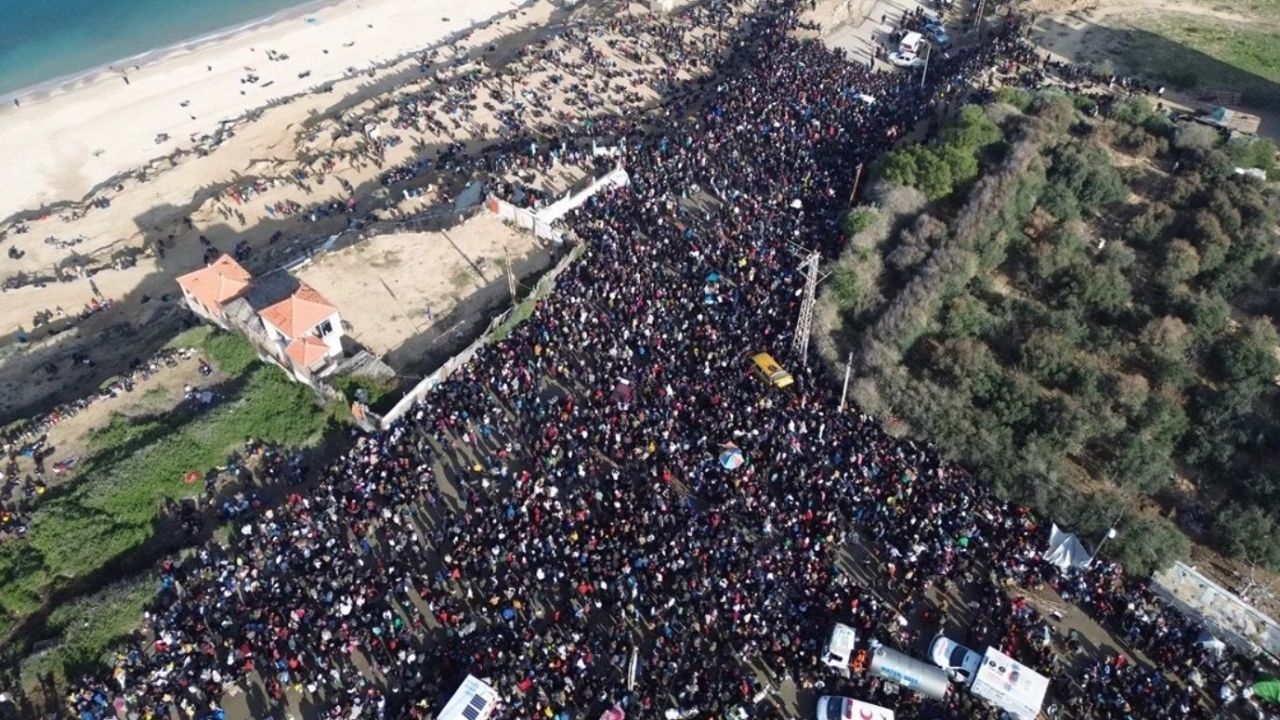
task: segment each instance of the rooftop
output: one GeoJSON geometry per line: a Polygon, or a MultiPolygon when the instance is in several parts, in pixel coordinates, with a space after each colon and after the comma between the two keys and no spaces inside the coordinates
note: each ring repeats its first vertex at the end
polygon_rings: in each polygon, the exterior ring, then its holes
{"type": "Polygon", "coordinates": [[[307,333],[337,311],[320,293],[305,283],[300,283],[291,295],[259,311],[261,316],[272,325],[282,331],[291,339],[297,338],[307,333]]]}
{"type": "Polygon", "coordinates": [[[217,260],[202,268],[176,278],[178,284],[208,308],[221,310],[224,303],[237,297],[251,284],[252,275],[229,255],[223,254],[217,260]]]}
{"type": "Polygon", "coordinates": [[[286,353],[295,366],[309,369],[327,358],[329,351],[328,346],[321,340],[311,335],[304,335],[291,341],[286,348],[286,353]]]}

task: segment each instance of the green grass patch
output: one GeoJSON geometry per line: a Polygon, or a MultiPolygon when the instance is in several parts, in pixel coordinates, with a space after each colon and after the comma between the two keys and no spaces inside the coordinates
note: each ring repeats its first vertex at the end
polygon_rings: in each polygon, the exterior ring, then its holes
{"type": "MultiPolygon", "coordinates": [[[[24,617],[40,607],[49,592],[105,568],[107,564],[156,540],[161,502],[197,494],[203,487],[184,483],[183,476],[191,470],[203,472],[226,461],[228,453],[250,436],[291,446],[304,445],[319,438],[329,419],[308,388],[290,381],[278,368],[254,363],[232,397],[205,412],[180,412],[131,420],[117,417],[90,441],[95,451],[84,469],[84,481],[69,494],[49,501],[34,512],[28,537],[0,545],[0,610],[11,619],[24,617]]],[[[234,345],[217,344],[225,362],[236,361],[234,345]]]]}
{"type": "Polygon", "coordinates": [[[1245,25],[1196,17],[1167,17],[1138,21],[1138,29],[1130,35],[1119,50],[1121,61],[1138,73],[1167,82],[1173,87],[1184,90],[1223,89],[1241,92],[1246,104],[1273,107],[1280,106],[1280,44],[1275,40],[1280,33],[1280,23],[1273,24],[1263,21],[1256,25],[1245,25]]]}
{"type": "Polygon", "coordinates": [[[365,376],[347,375],[332,380],[331,385],[349,401],[355,401],[358,390],[364,390],[368,397],[368,404],[371,410],[380,413],[390,409],[399,398],[399,384],[396,378],[371,377],[365,376]]]}
{"type": "Polygon", "coordinates": [[[51,613],[47,627],[53,644],[22,661],[20,668],[22,684],[32,688],[50,676],[59,685],[65,684],[66,679],[95,669],[138,628],[146,604],[155,596],[158,579],[153,573],[147,572],[110,585],[97,592],[61,605],[51,613]]]}
{"type": "Polygon", "coordinates": [[[248,342],[238,335],[225,332],[215,332],[205,337],[200,346],[212,364],[228,375],[237,376],[243,373],[252,365],[259,362],[257,352],[248,342]]]}
{"type": "Polygon", "coordinates": [[[165,346],[167,348],[178,348],[187,347],[202,348],[206,340],[217,331],[214,326],[203,323],[180,333],[168,342],[165,346]]]}

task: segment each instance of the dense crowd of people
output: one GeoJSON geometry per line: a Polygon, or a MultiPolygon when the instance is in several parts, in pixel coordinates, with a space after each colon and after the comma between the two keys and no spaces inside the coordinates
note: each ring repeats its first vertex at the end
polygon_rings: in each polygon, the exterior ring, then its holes
{"type": "Polygon", "coordinates": [[[597,195],[568,222],[588,248],[527,321],[441,384],[388,431],[353,435],[352,448],[276,506],[256,499],[236,504],[230,539],[166,564],[145,627],[106,678],[86,678],[69,693],[68,706],[82,718],[223,717],[224,694],[265,685],[263,717],[279,715],[291,690],[323,718],[433,718],[467,673],[488,679],[502,693],[501,719],[591,717],[616,704],[639,717],[783,716],[777,704],[763,700],[789,676],[804,693],[844,694],[896,708],[900,718],[984,718],[998,712],[957,689],[941,701],[924,700],[860,674],[847,679],[821,662],[822,642],[835,621],[855,627],[861,648],[873,640],[914,652],[948,617],[927,599],[929,588],[965,589],[976,599],[967,642],[994,645],[1053,676],[1052,707],[1096,718],[1220,717],[1196,691],[1242,671],[1238,660],[1213,658],[1193,643],[1196,628],[1140,588],[1124,586],[1112,564],[1065,576],[1039,558],[1044,531],[1027,511],[1007,505],[928,443],[894,438],[856,409],[840,413],[830,388],[797,364],[795,386],[779,390],[753,373],[745,353],[764,350],[785,358],[805,281],[798,267],[806,247],[833,254],[843,241],[836,218],[849,197],[854,165],[873,159],[912,126],[962,99],[976,80],[1023,47],[1015,25],[935,63],[924,88],[908,74],[880,74],[816,43],[791,37],[801,9],[791,0],[764,0],[746,19],[716,74],[671,99],[654,117],[607,120],[536,147],[514,141],[483,160],[490,167],[605,161],[581,150],[595,137],[619,146],[633,184],[597,195]],[[1112,657],[1093,664],[1067,663],[1056,649],[1070,644],[1007,583],[1048,582],[1161,663],[1158,671],[1112,657]],[[841,568],[854,541],[873,548],[880,576],[867,583],[841,568]],[[749,461],[730,471],[718,459],[731,442],[749,461]],[[635,686],[627,688],[628,658],[638,656],[635,686]]]}

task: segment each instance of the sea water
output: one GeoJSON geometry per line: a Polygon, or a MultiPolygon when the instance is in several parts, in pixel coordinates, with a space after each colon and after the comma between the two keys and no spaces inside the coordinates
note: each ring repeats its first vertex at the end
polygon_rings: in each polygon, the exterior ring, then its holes
{"type": "Polygon", "coordinates": [[[144,60],[140,55],[246,25],[287,8],[304,4],[305,0],[0,0],[0,98],[9,98],[24,89],[75,76],[108,65],[130,68],[144,60]]]}

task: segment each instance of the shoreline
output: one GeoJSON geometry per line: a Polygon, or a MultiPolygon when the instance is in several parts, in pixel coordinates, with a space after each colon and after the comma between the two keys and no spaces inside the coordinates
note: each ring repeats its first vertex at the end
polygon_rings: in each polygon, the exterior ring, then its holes
{"type": "Polygon", "coordinates": [[[191,38],[72,76],[60,78],[21,91],[17,107],[10,98],[0,102],[0,174],[15,191],[0,199],[0,217],[7,218],[69,202],[80,203],[102,182],[145,166],[158,159],[192,151],[230,122],[245,130],[239,121],[258,111],[311,94],[339,82],[382,73],[388,64],[395,64],[445,39],[476,30],[527,6],[519,0],[477,0],[462,11],[445,0],[310,0],[252,21],[191,38]]]}
{"type": "Polygon", "coordinates": [[[207,48],[217,43],[234,39],[241,34],[264,29],[355,0],[307,0],[299,4],[237,24],[223,27],[81,70],[59,76],[14,90],[0,93],[0,115],[20,109],[14,106],[13,99],[25,103],[46,100],[64,93],[84,89],[110,77],[127,73],[129,67],[141,71],[172,59],[207,48]]]}

